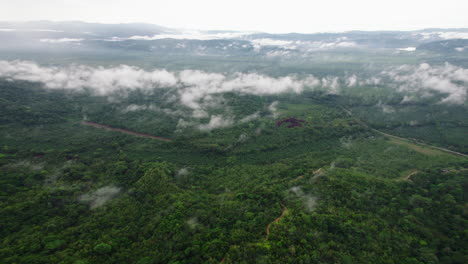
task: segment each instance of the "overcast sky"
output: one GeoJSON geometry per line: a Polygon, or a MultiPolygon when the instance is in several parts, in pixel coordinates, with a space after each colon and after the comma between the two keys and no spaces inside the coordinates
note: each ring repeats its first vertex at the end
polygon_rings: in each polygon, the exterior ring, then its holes
{"type": "Polygon", "coordinates": [[[291,0],[284,1],[266,0],[234,0],[230,1],[216,0],[169,0],[165,1],[153,0],[0,0],[0,21],[63,20],[79,20],[91,22],[116,23],[139,22],[146,22],[171,27],[193,29],[214,29],[247,30],[273,32],[300,32],[305,33],[331,31],[362,30],[409,30],[436,27],[446,28],[451,27],[459,28],[463,27],[468,28],[468,0],[446,0],[442,1],[424,0],[291,0]]]}

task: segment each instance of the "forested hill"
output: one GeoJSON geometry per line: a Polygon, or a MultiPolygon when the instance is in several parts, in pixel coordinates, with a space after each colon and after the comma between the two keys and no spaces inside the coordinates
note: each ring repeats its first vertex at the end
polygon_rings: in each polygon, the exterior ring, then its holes
{"type": "MultiPolygon", "coordinates": [[[[339,96],[316,90],[301,94],[257,95],[227,92],[219,103],[234,117],[223,121],[204,117],[184,122],[180,121],[187,111],[166,98],[172,89],[160,89],[152,93],[136,90],[121,96],[98,96],[85,89],[79,92],[59,89],[46,89],[39,83],[9,80],[0,82],[0,263],[7,263],[244,263],[467,263],[466,194],[468,160],[430,147],[378,133],[376,129],[466,153],[465,106],[431,105],[432,117],[425,115],[427,103],[404,105],[377,104],[373,99],[355,95],[339,96]],[[105,126],[171,139],[166,141],[85,125],[81,121],[93,122],[105,126]],[[395,116],[380,110],[391,105],[395,116]],[[388,119],[390,126],[383,125],[384,117],[388,119]],[[438,131],[440,136],[423,131],[438,131]],[[445,119],[451,113],[459,113],[445,119]]],[[[218,109],[210,109],[217,118],[221,115],[218,109]]]]}

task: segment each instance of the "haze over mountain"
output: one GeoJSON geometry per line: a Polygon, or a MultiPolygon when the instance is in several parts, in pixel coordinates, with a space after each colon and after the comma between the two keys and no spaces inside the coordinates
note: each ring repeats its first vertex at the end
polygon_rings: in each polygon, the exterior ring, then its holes
{"type": "MultiPolygon", "coordinates": [[[[34,41],[28,45],[48,43],[57,44],[71,42],[82,45],[105,45],[101,42],[122,42],[127,43],[128,41],[141,42],[141,46],[148,46],[162,40],[176,40],[180,42],[187,42],[191,40],[207,41],[212,40],[236,41],[246,44],[243,49],[252,48],[260,49],[265,46],[284,50],[319,51],[328,49],[353,48],[398,49],[402,51],[412,51],[412,47],[436,41],[459,39],[468,39],[468,29],[424,29],[416,31],[353,31],[338,33],[327,33],[305,34],[292,33],[286,34],[275,34],[256,32],[224,31],[186,31],[149,24],[138,23],[124,24],[104,24],[73,21],[65,22],[35,21],[37,22],[0,22],[0,31],[2,35],[2,42],[18,45],[25,44],[25,40],[34,41]]],[[[219,48],[226,50],[231,42],[226,46],[220,46],[219,48]]],[[[460,43],[454,48],[462,47],[460,43]]]]}
{"type": "Polygon", "coordinates": [[[412,264],[435,263],[467,263],[468,249],[465,233],[467,225],[466,194],[468,173],[468,28],[433,28],[408,31],[356,31],[312,33],[276,33],[223,30],[185,30],[144,23],[103,24],[78,21],[0,22],[0,263],[138,263],[399,263],[412,264]]]}

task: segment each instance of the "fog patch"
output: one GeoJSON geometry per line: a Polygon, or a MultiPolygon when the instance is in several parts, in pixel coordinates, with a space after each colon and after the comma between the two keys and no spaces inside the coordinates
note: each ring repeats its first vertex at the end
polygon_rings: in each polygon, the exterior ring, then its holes
{"type": "Polygon", "coordinates": [[[411,120],[409,123],[410,126],[418,126],[420,123],[416,120],[411,120]]]}
{"type": "Polygon", "coordinates": [[[180,88],[178,92],[181,104],[186,107],[192,110],[195,118],[202,118],[206,116],[202,115],[196,115],[196,113],[208,112],[208,108],[215,108],[220,106],[224,100],[222,94],[230,92],[262,96],[265,95],[272,95],[286,93],[301,93],[307,88],[313,88],[320,85],[320,81],[311,75],[301,79],[296,76],[292,75],[274,78],[269,76],[253,73],[237,73],[229,76],[222,74],[214,73],[210,73],[194,70],[186,70],[179,73],[179,82],[180,88]]]}
{"type": "Polygon", "coordinates": [[[322,88],[324,88],[328,93],[333,94],[339,94],[340,92],[340,88],[339,79],[338,77],[334,77],[328,76],[329,77],[322,78],[321,82],[322,84],[322,88]]]}
{"type": "Polygon", "coordinates": [[[357,86],[355,85],[358,83],[357,76],[355,75],[351,75],[353,76],[348,77],[346,81],[346,85],[349,87],[357,86]]]}
{"type": "Polygon", "coordinates": [[[343,148],[349,149],[351,148],[353,143],[352,142],[351,137],[341,137],[340,140],[340,142],[343,148]]]}
{"type": "Polygon", "coordinates": [[[234,120],[232,117],[220,115],[212,115],[208,124],[202,124],[198,126],[198,129],[202,131],[206,131],[208,132],[214,129],[221,128],[223,128],[231,126],[234,124],[234,120]]]}
{"type": "Polygon", "coordinates": [[[272,114],[273,118],[277,118],[279,115],[280,114],[278,110],[278,106],[279,102],[277,101],[272,102],[268,107],[268,109],[272,114]]]}
{"type": "Polygon", "coordinates": [[[185,167],[180,169],[176,172],[176,177],[185,176],[189,175],[190,173],[189,168],[185,167]]]}
{"type": "Polygon", "coordinates": [[[450,39],[468,39],[468,32],[424,32],[420,33],[416,33],[415,35],[419,35],[423,41],[424,40],[425,40],[433,38],[445,40],[450,39]]]}
{"type": "MultiPolygon", "coordinates": [[[[338,38],[334,41],[304,41],[298,40],[294,41],[273,39],[269,38],[262,38],[260,39],[254,39],[250,40],[255,51],[260,51],[264,47],[275,47],[281,49],[281,51],[297,50],[303,53],[314,52],[322,50],[347,49],[354,48],[358,48],[358,43],[351,41],[349,41],[345,38],[338,38]]],[[[280,55],[279,53],[274,55],[280,55]]]]}
{"type": "Polygon", "coordinates": [[[383,104],[380,100],[376,106],[377,107],[381,109],[383,113],[390,114],[395,112],[395,109],[391,106],[384,104],[383,104]]]}
{"type": "Polygon", "coordinates": [[[412,65],[403,65],[384,72],[383,70],[382,75],[388,77],[396,86],[397,90],[403,93],[418,93],[424,96],[432,96],[434,91],[443,94],[445,96],[439,103],[458,104],[466,103],[468,91],[468,69],[466,69],[446,63],[444,65],[432,66],[426,63],[421,64],[416,66],[412,65]]]}
{"type": "Polygon", "coordinates": [[[240,123],[245,123],[250,122],[259,118],[260,118],[260,112],[256,112],[250,115],[246,116],[239,120],[240,123]]]}
{"type": "Polygon", "coordinates": [[[317,180],[322,177],[326,176],[326,172],[325,169],[321,168],[318,169],[314,171],[313,170],[313,175],[310,179],[309,182],[312,184],[316,183],[317,180]]]}
{"type": "Polygon", "coordinates": [[[109,201],[113,199],[119,194],[121,189],[119,187],[111,186],[105,186],[94,191],[86,194],[81,195],[78,199],[78,200],[82,202],[89,203],[90,207],[90,209],[95,209],[100,207],[104,205],[109,201]]]}
{"type": "Polygon", "coordinates": [[[417,101],[415,100],[417,99],[412,96],[405,95],[400,103],[401,104],[409,103],[413,102],[417,101]]]}
{"type": "Polygon", "coordinates": [[[295,49],[295,47],[291,45],[294,44],[294,41],[277,40],[268,38],[263,38],[261,39],[255,39],[251,40],[252,45],[254,48],[254,50],[259,51],[262,47],[269,46],[278,46],[283,47],[289,49],[295,49]]]}
{"type": "Polygon", "coordinates": [[[186,223],[190,229],[194,230],[199,228],[202,225],[199,222],[197,217],[193,217],[189,218],[186,222],[186,223]]]}
{"type": "Polygon", "coordinates": [[[319,50],[338,49],[355,48],[358,46],[356,42],[348,41],[342,41],[338,40],[334,42],[324,42],[320,41],[312,42],[309,49],[310,51],[315,50],[319,50]]]}
{"type": "Polygon", "coordinates": [[[263,127],[259,127],[257,128],[256,128],[255,132],[254,132],[256,136],[262,135],[261,134],[263,130],[263,127]]]}
{"type": "Polygon", "coordinates": [[[83,40],[82,38],[61,38],[59,39],[40,39],[40,42],[49,43],[60,43],[75,42],[79,42],[83,40]]]}
{"type": "MultiPolygon", "coordinates": [[[[121,65],[114,67],[94,67],[74,64],[62,67],[48,66],[42,66],[30,61],[0,61],[0,77],[9,80],[21,80],[42,83],[46,89],[61,89],[77,91],[88,90],[95,95],[107,96],[110,101],[119,102],[119,98],[127,96],[129,91],[138,90],[144,93],[149,93],[158,88],[174,88],[172,95],[167,101],[178,102],[192,112],[193,117],[199,119],[208,117],[209,109],[222,107],[224,101],[223,94],[228,93],[248,94],[261,96],[288,93],[301,93],[306,89],[313,89],[320,86],[322,82],[311,74],[300,78],[294,74],[280,77],[273,77],[256,73],[236,73],[228,75],[219,73],[213,73],[196,70],[186,70],[178,72],[170,72],[163,69],[148,71],[135,66],[121,65]]],[[[326,89],[330,88],[332,93],[336,93],[338,77],[331,79],[323,79],[323,85],[326,89]]],[[[125,111],[151,110],[151,106],[141,106],[131,105],[125,111]]]]}
{"type": "Polygon", "coordinates": [[[4,165],[5,167],[18,168],[24,168],[31,172],[36,172],[40,171],[45,167],[46,163],[42,162],[43,163],[37,163],[27,160],[23,160],[13,163],[6,164],[4,165]]]}
{"type": "Polygon", "coordinates": [[[156,106],[151,104],[149,105],[143,105],[131,104],[121,111],[124,113],[138,111],[144,111],[148,110],[155,111],[160,111],[161,109],[156,106]]]}
{"type": "Polygon", "coordinates": [[[408,47],[406,48],[397,48],[398,51],[403,51],[412,52],[416,50],[416,47],[408,47]]]}
{"type": "Polygon", "coordinates": [[[238,143],[242,143],[246,142],[249,138],[249,136],[243,133],[243,134],[240,135],[237,141],[238,143]]]}
{"type": "Polygon", "coordinates": [[[185,119],[179,119],[177,124],[176,127],[175,133],[179,133],[183,132],[184,129],[194,126],[194,122],[190,121],[186,121],[185,119]]]}
{"type": "Polygon", "coordinates": [[[65,161],[61,167],[57,168],[54,169],[53,172],[49,173],[45,179],[44,185],[54,185],[57,181],[62,175],[64,170],[71,167],[73,165],[74,161],[72,160],[67,160],[69,161],[65,161]]]}
{"type": "Polygon", "coordinates": [[[309,194],[304,193],[300,187],[299,186],[295,186],[290,188],[290,191],[300,198],[303,202],[305,209],[310,212],[314,211],[317,206],[317,202],[318,198],[309,194]]]}
{"type": "Polygon", "coordinates": [[[208,33],[200,31],[195,31],[187,31],[169,34],[165,33],[166,34],[158,34],[150,36],[146,35],[136,35],[129,37],[124,38],[114,37],[110,40],[114,41],[135,40],[154,40],[167,39],[190,40],[207,40],[230,39],[241,39],[248,35],[253,34],[250,32],[237,32],[215,33],[208,33]]]}
{"type": "Polygon", "coordinates": [[[145,71],[137,67],[125,65],[110,68],[100,67],[93,67],[81,65],[71,65],[67,67],[42,67],[33,62],[27,61],[0,61],[0,77],[10,80],[20,80],[43,83],[46,88],[53,89],[60,89],[77,90],[90,89],[95,95],[106,95],[120,91],[123,89],[129,90],[142,89],[151,89],[155,87],[166,86],[172,86],[176,84],[177,80],[173,73],[163,70],[145,71]]]}

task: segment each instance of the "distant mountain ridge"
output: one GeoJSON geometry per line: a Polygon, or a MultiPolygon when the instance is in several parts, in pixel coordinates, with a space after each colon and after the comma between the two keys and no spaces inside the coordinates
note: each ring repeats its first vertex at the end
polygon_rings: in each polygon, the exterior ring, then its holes
{"type": "Polygon", "coordinates": [[[445,59],[460,65],[468,65],[467,58],[459,56],[468,53],[468,29],[426,29],[411,31],[360,31],[307,33],[291,33],[277,34],[261,32],[246,32],[227,30],[207,30],[203,31],[176,29],[145,23],[106,24],[75,21],[54,22],[50,21],[12,22],[0,22],[0,59],[28,58],[31,53],[41,56],[52,52],[55,58],[60,54],[68,59],[71,53],[94,58],[99,54],[101,58],[115,58],[136,52],[139,56],[162,57],[177,56],[197,58],[201,56],[259,58],[278,60],[317,61],[317,56],[323,61],[334,57],[344,61],[351,56],[355,59],[363,53],[377,53],[389,56],[406,56],[412,54],[435,53],[455,55],[445,59]]]}
{"type": "Polygon", "coordinates": [[[164,33],[173,33],[177,31],[166,27],[145,23],[132,23],[114,24],[92,23],[77,21],[54,22],[50,21],[32,21],[30,22],[0,22],[0,29],[34,30],[47,30],[80,34],[94,35],[104,37],[130,37],[136,35],[152,35],[164,33]]]}

